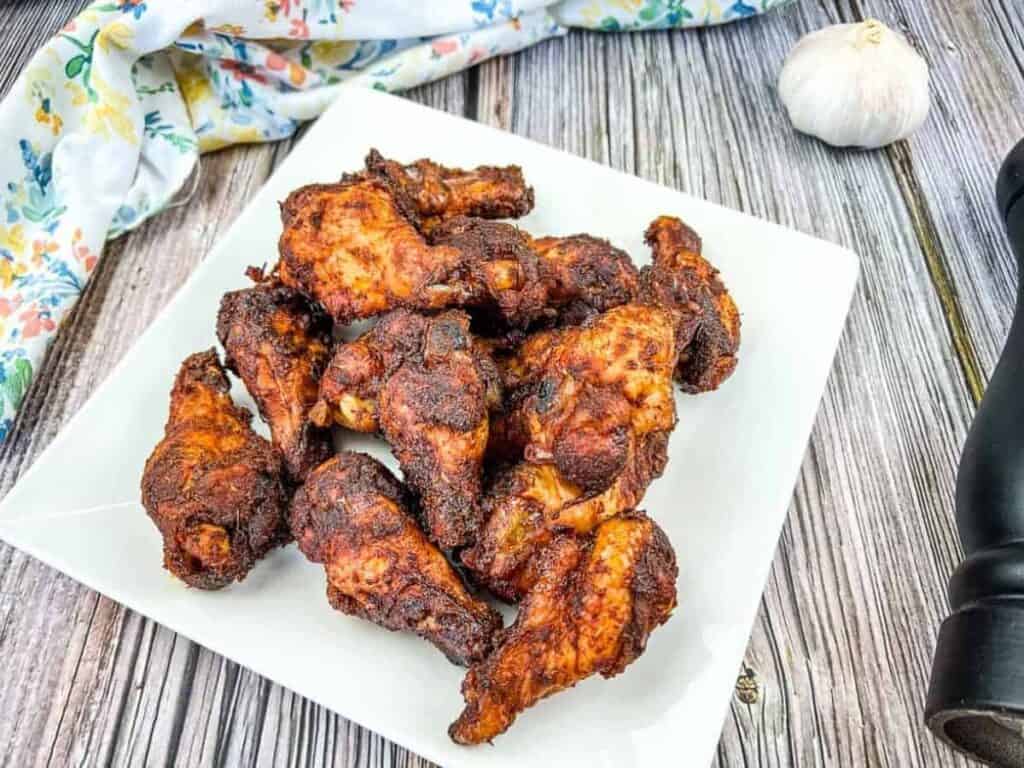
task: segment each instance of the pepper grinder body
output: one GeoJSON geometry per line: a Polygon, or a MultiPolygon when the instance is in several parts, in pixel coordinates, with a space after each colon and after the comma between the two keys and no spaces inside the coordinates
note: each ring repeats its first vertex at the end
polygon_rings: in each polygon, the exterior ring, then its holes
{"type": "MultiPolygon", "coordinates": [[[[971,427],[960,462],[956,495],[956,521],[965,556],[949,582],[949,599],[952,611],[940,629],[926,706],[926,722],[940,739],[975,758],[996,766],[1024,766],[1024,286],[1018,285],[1016,311],[1007,341],[971,427]]],[[[1011,151],[1000,173],[996,193],[1018,263],[1018,275],[1024,274],[1024,141],[1011,151]]]]}

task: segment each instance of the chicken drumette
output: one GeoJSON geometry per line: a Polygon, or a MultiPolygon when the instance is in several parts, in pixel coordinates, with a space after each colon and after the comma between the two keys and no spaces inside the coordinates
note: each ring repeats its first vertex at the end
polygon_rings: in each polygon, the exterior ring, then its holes
{"type": "Polygon", "coordinates": [[[490,333],[510,334],[513,340],[521,339],[526,329],[555,325],[578,325],[591,316],[634,299],[638,292],[639,276],[628,255],[605,240],[582,234],[560,237],[533,238],[526,232],[510,224],[458,216],[435,227],[430,234],[432,244],[453,247],[480,263],[516,264],[516,269],[503,281],[495,281],[495,285],[514,289],[495,292],[495,310],[485,305],[472,308],[481,325],[490,333]],[[519,324],[508,323],[508,318],[515,318],[519,324]]]}
{"type": "MultiPolygon", "coordinates": [[[[335,319],[344,324],[402,307],[429,311],[451,307],[483,307],[500,314],[512,327],[524,327],[542,309],[533,297],[537,290],[533,253],[495,243],[484,250],[464,250],[442,242],[427,243],[421,212],[437,219],[467,210],[502,215],[509,210],[507,185],[523,187],[520,174],[500,186],[474,182],[447,187],[443,195],[433,180],[426,183],[414,173],[381,159],[384,169],[349,176],[334,184],[313,184],[293,191],[281,206],[283,230],[279,243],[281,257],[279,271],[282,281],[320,302],[335,319]]],[[[465,179],[487,178],[495,169],[460,172],[465,179]]],[[[531,199],[525,190],[519,196],[531,199]]]]}
{"type": "Polygon", "coordinates": [[[509,728],[517,714],[544,698],[572,686],[597,672],[607,678],[618,674],[643,653],[650,633],[667,620],[676,604],[677,565],[674,552],[662,529],[640,513],[626,513],[605,522],[588,536],[560,534],[538,555],[540,576],[522,602],[514,625],[499,634],[494,650],[484,660],[472,666],[461,687],[467,706],[448,731],[455,742],[468,745],[489,741],[509,728]]]}
{"type": "Polygon", "coordinates": [[[718,271],[701,255],[702,243],[697,233],[676,217],[662,216],[652,222],[645,233],[645,239],[652,249],[653,263],[642,270],[640,295],[643,302],[679,309],[679,327],[677,331],[679,354],[676,377],[684,391],[695,393],[714,390],[733,373],[737,362],[736,354],[740,343],[740,321],[738,309],[719,277],[718,271]]]}
{"type": "Polygon", "coordinates": [[[442,220],[464,215],[483,219],[516,218],[526,215],[532,210],[534,203],[533,189],[527,186],[521,170],[518,166],[481,166],[468,170],[446,167],[427,159],[421,159],[407,165],[385,158],[375,149],[368,154],[365,162],[367,174],[383,177],[399,188],[412,200],[422,228],[429,229],[442,220]]]}
{"type": "Polygon", "coordinates": [[[430,539],[448,549],[471,543],[479,526],[482,463],[489,432],[488,411],[499,406],[501,398],[496,369],[488,354],[477,346],[469,330],[469,317],[458,310],[427,317],[402,309],[386,315],[375,327],[355,341],[338,346],[321,383],[321,399],[313,411],[313,419],[324,426],[332,421],[360,432],[381,431],[392,446],[410,486],[419,494],[430,539]]]}
{"type": "Polygon", "coordinates": [[[409,630],[434,643],[450,660],[463,665],[481,660],[489,651],[494,633],[502,626],[498,613],[472,595],[438,549],[428,541],[408,510],[407,492],[387,469],[365,454],[343,452],[314,470],[296,494],[291,504],[290,525],[300,548],[311,561],[325,565],[328,598],[333,608],[371,621],[391,630],[409,630]]]}
{"type": "Polygon", "coordinates": [[[601,314],[579,327],[550,331],[531,337],[507,365],[505,379],[515,387],[504,412],[495,422],[489,453],[507,461],[518,461],[497,474],[483,498],[485,521],[475,545],[461,554],[462,562],[494,593],[510,601],[520,598],[537,577],[534,556],[559,531],[588,532],[604,520],[637,505],[650,482],[664,470],[668,436],[676,423],[672,377],[675,360],[675,312],[656,307],[628,304],[601,314]]]}
{"type": "Polygon", "coordinates": [[[188,357],[182,365],[171,393],[171,406],[164,437],[147,460],[141,483],[143,505],[163,536],[165,568],[191,586],[206,589],[217,589],[244,578],[256,561],[274,547],[289,540],[285,514],[288,496],[282,480],[283,468],[279,454],[273,446],[250,429],[251,413],[235,405],[228,394],[230,385],[214,349],[188,357]]]}
{"type": "Polygon", "coordinates": [[[265,278],[258,269],[248,271],[256,283],[253,287],[225,294],[222,300],[217,322],[217,334],[226,351],[226,365],[240,376],[257,404],[262,418],[269,424],[274,444],[281,450],[290,479],[297,483],[332,453],[330,431],[316,427],[309,421],[309,411],[318,399],[319,379],[330,355],[331,329],[328,318],[310,305],[300,294],[282,284],[274,277],[265,278]]]}

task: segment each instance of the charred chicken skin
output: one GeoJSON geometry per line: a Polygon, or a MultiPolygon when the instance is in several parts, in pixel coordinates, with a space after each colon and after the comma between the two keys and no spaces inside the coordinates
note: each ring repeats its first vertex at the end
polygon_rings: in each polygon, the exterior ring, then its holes
{"type": "Polygon", "coordinates": [[[500,329],[509,328],[522,331],[549,314],[547,293],[538,256],[532,249],[529,235],[516,227],[506,223],[457,216],[434,227],[430,233],[430,242],[436,247],[450,247],[462,253],[473,282],[483,286],[475,298],[462,306],[471,307],[487,326],[500,329]]]}
{"type": "Polygon", "coordinates": [[[511,334],[514,341],[522,340],[527,329],[556,325],[577,325],[596,314],[635,299],[638,291],[639,273],[627,254],[604,240],[583,234],[560,237],[533,238],[521,229],[507,223],[460,217],[435,227],[430,234],[432,244],[452,246],[469,255],[474,262],[505,265],[503,279],[493,280],[490,287],[493,303],[474,306],[474,315],[491,334],[511,334]]]}
{"type": "Polygon", "coordinates": [[[433,541],[448,549],[471,543],[480,524],[480,507],[482,464],[489,433],[488,411],[500,405],[501,396],[496,368],[488,355],[474,344],[467,314],[454,310],[430,317],[399,309],[384,317],[374,328],[352,343],[339,345],[321,383],[321,398],[312,415],[320,425],[332,421],[360,432],[381,431],[392,446],[409,484],[419,494],[428,532],[433,541]]]}
{"type": "Polygon", "coordinates": [[[472,595],[438,549],[428,541],[409,511],[406,490],[386,468],[365,454],[342,452],[313,471],[291,501],[290,524],[301,551],[312,561],[325,565],[329,603],[341,612],[363,618],[391,630],[411,631],[429,641],[455,663],[468,664],[481,660],[490,649],[494,634],[502,626],[498,613],[472,595]]]}
{"type": "Polygon", "coordinates": [[[698,234],[677,218],[662,216],[652,222],[644,236],[652,249],[653,263],[641,271],[641,301],[657,305],[674,307],[680,311],[677,338],[680,353],[675,376],[685,392],[696,393],[714,390],[731,375],[737,365],[737,352],[740,342],[740,317],[736,305],[719,277],[718,271],[701,255],[702,245],[698,234]]]}
{"type": "Polygon", "coordinates": [[[527,185],[519,166],[481,166],[468,170],[446,167],[427,159],[421,159],[406,165],[384,157],[374,148],[366,158],[366,172],[384,178],[397,187],[412,201],[425,229],[429,229],[440,221],[458,216],[467,216],[486,219],[517,218],[528,214],[534,206],[534,190],[527,185]]]}
{"type": "Polygon", "coordinates": [[[542,699],[597,673],[607,678],[617,675],[642,654],[652,631],[667,620],[676,604],[677,565],[674,552],[664,532],[641,513],[625,513],[603,523],[588,536],[560,534],[538,555],[540,576],[522,602],[514,625],[499,634],[493,651],[484,660],[471,666],[461,688],[467,706],[448,731],[455,742],[466,745],[484,743],[507,730],[518,714],[542,699]]]}
{"type": "Polygon", "coordinates": [[[557,326],[578,325],[595,315],[634,300],[638,293],[639,277],[637,269],[628,255],[607,241],[584,234],[563,237],[545,237],[533,239],[530,246],[540,259],[540,268],[546,294],[546,305],[555,310],[557,326]]]}
{"type": "Polygon", "coordinates": [[[181,366],[171,394],[171,406],[164,437],[147,460],[141,483],[143,506],[164,537],[164,567],[187,584],[201,589],[217,589],[242,579],[265,553],[290,539],[286,522],[287,493],[282,480],[283,466],[277,450],[250,428],[251,413],[233,403],[228,393],[231,387],[214,349],[188,357],[181,366]]]}
{"type": "Polygon", "coordinates": [[[343,324],[399,308],[437,310],[452,307],[480,307],[499,314],[503,321],[514,327],[524,327],[544,309],[536,299],[535,255],[509,238],[475,247],[468,241],[461,247],[447,241],[458,232],[453,222],[482,220],[457,218],[434,227],[429,243],[421,232],[416,203],[402,188],[381,175],[363,174],[332,184],[314,184],[293,191],[282,205],[283,232],[279,241],[280,257],[279,273],[283,282],[320,302],[333,318],[343,324]]]}
{"type": "Polygon", "coordinates": [[[411,201],[386,180],[375,177],[355,177],[333,184],[312,184],[292,192],[281,206],[283,232],[281,236],[279,273],[283,282],[319,302],[336,321],[345,324],[404,306],[425,309],[442,309],[467,298],[468,290],[456,280],[463,256],[454,248],[429,246],[417,228],[411,201]]]}
{"type": "Polygon", "coordinates": [[[505,600],[517,600],[529,589],[537,574],[532,559],[558,532],[568,530],[586,534],[603,521],[637,505],[650,482],[664,470],[668,436],[676,423],[672,377],[675,360],[675,313],[658,307],[627,304],[597,316],[582,326],[538,334],[526,342],[506,369],[506,380],[516,385],[505,411],[494,423],[489,453],[514,464],[496,475],[483,501],[485,521],[475,545],[461,554],[461,559],[479,581],[505,600]]]}
{"type": "Polygon", "coordinates": [[[258,406],[262,418],[269,424],[273,442],[281,451],[289,477],[295,483],[301,482],[310,471],[329,457],[332,451],[330,432],[311,424],[308,413],[318,399],[320,376],[330,356],[331,328],[327,317],[311,307],[304,297],[273,278],[264,279],[260,270],[250,270],[250,276],[257,281],[253,287],[225,294],[222,300],[217,322],[217,334],[226,351],[226,365],[242,379],[258,406]]]}
{"type": "Polygon", "coordinates": [[[429,320],[423,337],[421,359],[404,364],[384,383],[379,402],[381,428],[399,461],[407,482],[419,495],[426,527],[431,540],[448,550],[474,542],[481,521],[480,499],[484,456],[489,436],[489,400],[495,400],[496,375],[488,365],[490,360],[474,351],[468,316],[460,312],[448,312],[429,320]]]}

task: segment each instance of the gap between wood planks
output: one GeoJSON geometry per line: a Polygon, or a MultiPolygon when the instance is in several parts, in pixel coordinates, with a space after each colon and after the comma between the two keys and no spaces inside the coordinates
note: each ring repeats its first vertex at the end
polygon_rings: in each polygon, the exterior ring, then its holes
{"type": "MultiPolygon", "coordinates": [[[[885,153],[892,169],[912,222],[916,236],[927,266],[931,282],[941,305],[958,363],[975,407],[979,405],[985,390],[985,378],[980,365],[976,348],[967,327],[960,299],[952,278],[947,258],[926,198],[915,175],[912,155],[907,141],[900,141],[885,148],[885,153]]],[[[858,0],[849,0],[850,6],[849,14],[844,13],[841,2],[837,3],[837,12],[844,21],[861,22],[867,18],[858,0]]]]}
{"type": "Polygon", "coordinates": [[[906,142],[899,142],[886,148],[886,153],[911,218],[916,236],[926,262],[931,281],[940,302],[960,368],[975,406],[980,403],[985,387],[985,380],[974,344],[966,325],[960,299],[953,282],[945,253],[925,197],[918,184],[914,172],[913,161],[909,147],[906,142]]]}

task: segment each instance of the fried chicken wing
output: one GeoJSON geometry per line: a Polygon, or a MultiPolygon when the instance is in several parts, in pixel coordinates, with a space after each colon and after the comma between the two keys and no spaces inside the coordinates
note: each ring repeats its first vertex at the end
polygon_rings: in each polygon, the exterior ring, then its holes
{"type": "Polygon", "coordinates": [[[539,577],[521,604],[515,624],[500,634],[494,650],[482,661],[471,666],[461,687],[467,706],[449,729],[450,737],[459,744],[470,745],[489,741],[508,729],[518,714],[537,702],[598,672],[607,679],[620,673],[644,652],[649,634],[668,619],[676,604],[677,565],[674,552],[664,532],[641,513],[626,513],[602,523],[590,536],[558,535],[540,555],[539,577]]]}
{"type": "Polygon", "coordinates": [[[668,436],[676,423],[672,377],[675,360],[675,314],[662,308],[627,303],[598,316],[579,327],[550,331],[526,342],[506,373],[506,380],[518,384],[506,410],[492,425],[495,435],[488,453],[506,459],[522,459],[497,475],[483,499],[485,521],[475,545],[461,554],[461,559],[479,581],[504,599],[515,600],[528,589],[536,575],[530,561],[561,529],[587,533],[604,520],[637,505],[650,482],[664,470],[668,436]]]}
{"type": "Polygon", "coordinates": [[[680,312],[677,339],[680,354],[675,375],[684,391],[696,393],[714,390],[731,375],[737,364],[736,354],[740,343],[740,321],[738,309],[719,277],[718,271],[701,255],[702,245],[698,234],[676,217],[662,216],[652,222],[645,234],[646,241],[652,248],[653,264],[643,268],[641,275],[641,300],[655,305],[676,307],[680,312]]]}
{"type": "MultiPolygon", "coordinates": [[[[499,313],[504,321],[514,327],[525,327],[543,308],[533,296],[538,293],[535,255],[512,237],[486,242],[467,240],[459,247],[447,240],[458,235],[458,229],[446,221],[433,228],[430,244],[421,232],[416,199],[388,175],[366,173],[347,177],[335,184],[312,184],[293,191],[281,206],[283,229],[279,244],[281,258],[278,271],[283,282],[321,303],[333,318],[343,324],[403,307],[422,310],[435,310],[450,307],[479,307],[499,313]]],[[[458,217],[451,221],[483,221],[458,217]]]]}
{"type": "Polygon", "coordinates": [[[227,367],[240,376],[259,407],[260,414],[270,427],[273,442],[281,450],[289,477],[295,482],[301,482],[307,473],[329,457],[332,451],[330,432],[311,424],[308,413],[318,398],[320,376],[330,356],[331,329],[329,320],[297,293],[272,277],[265,279],[259,270],[251,270],[250,275],[257,283],[252,287],[226,294],[222,299],[217,321],[217,335],[225,349],[227,367]]]}
{"type": "Polygon", "coordinates": [[[491,607],[473,597],[439,550],[427,540],[408,510],[408,499],[404,488],[386,468],[365,454],[342,452],[313,471],[293,498],[289,521],[300,549],[311,561],[325,564],[328,600],[335,609],[366,619],[388,629],[411,631],[429,641],[455,663],[466,664],[481,660],[490,649],[494,633],[501,627],[501,618],[491,607]]]}
{"type": "Polygon", "coordinates": [[[473,542],[481,522],[480,498],[483,463],[489,432],[488,402],[494,399],[495,375],[487,365],[490,360],[474,350],[469,328],[469,317],[462,312],[450,311],[429,320],[423,336],[420,359],[408,362],[386,381],[380,394],[379,407],[382,431],[395,452],[407,482],[419,494],[427,530],[432,541],[447,549],[463,546],[473,542]]]}
{"type": "Polygon", "coordinates": [[[518,166],[481,166],[468,170],[446,167],[427,159],[421,159],[407,165],[383,157],[377,150],[372,149],[366,159],[366,169],[368,173],[382,177],[401,189],[414,202],[416,210],[426,229],[443,220],[462,215],[487,219],[518,218],[530,212],[534,204],[533,188],[527,186],[521,170],[518,166]]]}
{"type": "Polygon", "coordinates": [[[416,217],[409,200],[385,180],[374,177],[356,177],[333,184],[315,184],[296,189],[281,206],[283,229],[279,244],[281,258],[278,272],[283,282],[321,303],[328,313],[341,324],[404,306],[425,309],[437,309],[469,300],[469,288],[458,279],[464,258],[455,248],[428,245],[415,225],[416,217]]]}
{"type": "Polygon", "coordinates": [[[488,411],[500,405],[501,396],[496,369],[488,354],[476,346],[469,330],[469,316],[454,310],[427,317],[404,309],[387,314],[374,328],[352,343],[339,345],[321,383],[321,398],[312,415],[319,424],[334,422],[361,432],[381,431],[392,446],[410,486],[419,494],[429,535],[433,541],[447,549],[471,543],[479,526],[482,464],[489,433],[488,411]]]}
{"type": "Polygon", "coordinates": [[[628,254],[612,245],[608,241],[583,234],[564,237],[545,237],[533,239],[531,246],[540,259],[540,268],[548,306],[557,311],[557,325],[579,325],[590,317],[618,306],[634,301],[638,293],[639,273],[628,254]]]}
{"type": "Polygon", "coordinates": [[[507,223],[460,217],[436,226],[430,233],[431,244],[454,246],[477,263],[507,265],[503,270],[495,270],[488,287],[493,303],[473,306],[474,313],[490,333],[502,335],[510,332],[518,340],[529,327],[560,325],[578,325],[593,315],[634,300],[638,293],[639,273],[627,254],[604,240],[583,234],[560,237],[533,238],[521,229],[507,223]]]}
{"type": "Polygon", "coordinates": [[[463,254],[473,282],[482,286],[477,297],[461,306],[473,308],[489,327],[524,330],[537,321],[549,315],[547,287],[541,272],[541,264],[537,253],[532,249],[530,236],[516,227],[505,223],[465,217],[455,217],[435,226],[430,233],[430,242],[436,247],[451,247],[463,254]]]}
{"type": "Polygon", "coordinates": [[[143,505],[164,538],[164,567],[193,588],[217,589],[244,578],[258,559],[289,539],[285,516],[287,501],[281,458],[273,446],[250,429],[251,413],[235,405],[228,394],[230,385],[214,349],[188,357],[181,366],[171,393],[171,406],[164,437],[147,460],[141,483],[143,505]]]}

